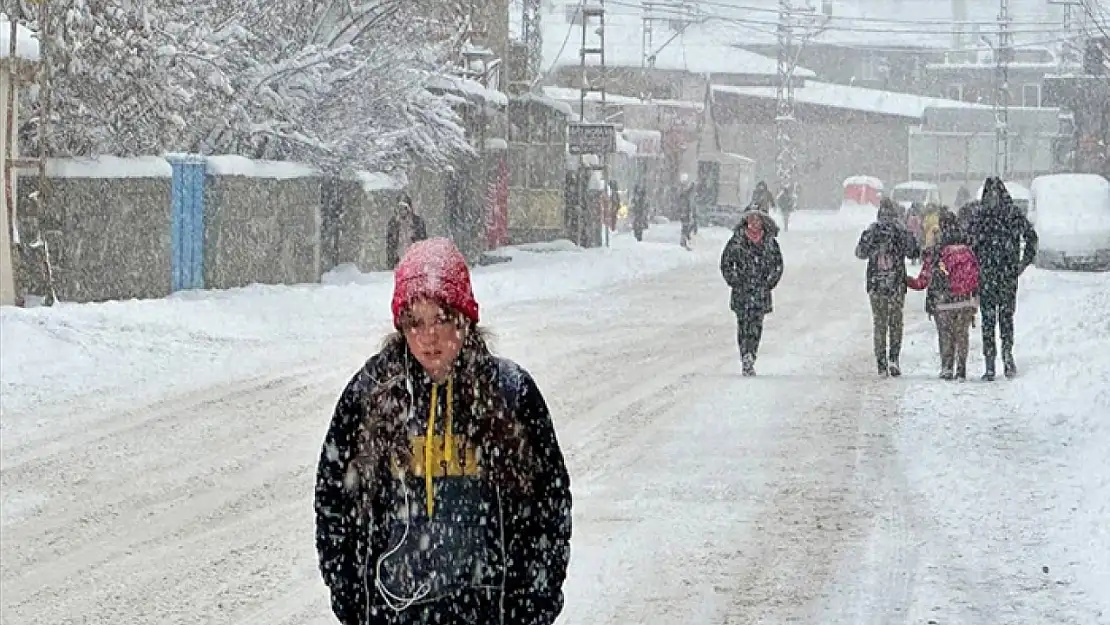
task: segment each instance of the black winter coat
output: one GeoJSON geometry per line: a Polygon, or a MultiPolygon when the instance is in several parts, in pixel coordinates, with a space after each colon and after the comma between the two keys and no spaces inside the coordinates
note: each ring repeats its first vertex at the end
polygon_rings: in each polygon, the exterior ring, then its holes
{"type": "Polygon", "coordinates": [[[983,201],[971,217],[967,229],[973,251],[980,262],[980,279],[981,291],[988,293],[1002,293],[1017,289],[1018,278],[1025,268],[1034,263],[1038,246],[1038,237],[1033,225],[1014,204],[1002,182],[996,178],[991,178],[984,184],[983,201]],[[989,200],[992,189],[997,193],[997,199],[989,200]]]}
{"type": "Polygon", "coordinates": [[[459,388],[452,391],[454,409],[448,409],[448,385],[437,386],[437,411],[431,410],[432,383],[414,362],[402,376],[388,365],[387,349],[370,359],[349,383],[338,402],[319,459],[315,493],[316,543],[321,573],[330,591],[333,612],[342,625],[551,625],[563,608],[562,586],[568,565],[572,515],[569,478],[545,401],[530,374],[511,361],[489,356],[494,378],[503,395],[507,411],[520,426],[527,445],[536,450],[531,496],[515,493],[483,479],[482,456],[467,433],[474,431],[459,388]],[[366,447],[369,406],[389,404],[400,401],[403,426],[394,430],[412,445],[411,468],[396,463],[367,478],[364,466],[390,466],[390,461],[366,462],[365,458],[386,447],[366,447]],[[432,498],[425,487],[426,466],[435,466],[432,498]],[[436,431],[430,446],[425,437],[429,419],[436,431]]]}
{"type": "Polygon", "coordinates": [[[906,290],[905,258],[918,258],[921,253],[920,247],[914,235],[900,222],[892,220],[881,220],[870,225],[861,235],[855,251],[856,258],[868,260],[866,272],[866,286],[868,294],[883,295],[905,294],[906,290]]]}
{"type": "Polygon", "coordinates": [[[773,312],[772,292],[782,278],[784,265],[780,249],[775,237],[766,232],[760,244],[754,242],[747,236],[743,222],[734,230],[733,235],[724,248],[720,262],[720,270],[725,281],[731,289],[730,307],[736,314],[768,314],[773,312]]]}

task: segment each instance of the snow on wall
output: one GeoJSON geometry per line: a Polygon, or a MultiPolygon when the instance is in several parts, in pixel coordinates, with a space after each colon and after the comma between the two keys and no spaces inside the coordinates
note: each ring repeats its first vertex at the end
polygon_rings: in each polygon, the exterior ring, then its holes
{"type": "Polygon", "coordinates": [[[356,173],[356,179],[362,186],[363,190],[367,193],[371,193],[379,191],[390,191],[403,189],[406,185],[406,181],[382,172],[367,172],[361,171],[356,173]]]}
{"type": "Polygon", "coordinates": [[[172,167],[165,159],[158,157],[136,157],[124,158],[112,156],[101,156],[92,158],[87,157],[47,159],[47,175],[56,178],[120,179],[125,178],[163,178],[172,177],[172,167]]]}
{"type": "MultiPolygon", "coordinates": [[[[17,25],[15,57],[21,59],[31,61],[39,61],[39,43],[37,37],[32,31],[21,25],[17,25]]],[[[10,38],[10,21],[6,14],[0,12],[0,58],[8,58],[10,54],[11,43],[10,38]]]]}
{"type": "Polygon", "coordinates": [[[299,163],[258,160],[252,160],[238,155],[222,155],[207,157],[207,171],[210,175],[223,176],[241,176],[255,178],[280,179],[290,179],[320,176],[320,171],[312,167],[299,163]]]}

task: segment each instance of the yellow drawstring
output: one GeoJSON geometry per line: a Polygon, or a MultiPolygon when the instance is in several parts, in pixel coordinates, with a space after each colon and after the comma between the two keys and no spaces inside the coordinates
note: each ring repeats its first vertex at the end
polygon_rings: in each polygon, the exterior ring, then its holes
{"type": "MultiPolygon", "coordinates": [[[[438,385],[433,383],[431,394],[428,423],[426,431],[424,457],[425,464],[426,507],[429,519],[434,511],[434,498],[433,479],[436,457],[434,445],[436,413],[438,405],[438,385]]],[[[444,441],[443,458],[448,468],[453,464],[454,446],[452,427],[453,405],[453,381],[449,379],[447,383],[447,410],[444,427],[444,441]]]]}

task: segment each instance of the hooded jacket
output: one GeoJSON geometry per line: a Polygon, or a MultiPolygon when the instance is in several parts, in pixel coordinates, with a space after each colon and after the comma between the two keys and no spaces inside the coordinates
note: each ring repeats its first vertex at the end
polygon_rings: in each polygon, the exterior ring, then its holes
{"type": "Polygon", "coordinates": [[[919,258],[921,252],[916,237],[901,223],[898,210],[889,199],[884,199],[880,205],[876,222],[872,224],[862,233],[855,250],[856,258],[868,261],[866,272],[866,289],[869,294],[880,295],[897,295],[906,293],[906,285],[905,258],[919,258]]]}
{"type": "Polygon", "coordinates": [[[987,292],[1016,291],[1018,278],[1025,268],[1035,261],[1038,245],[1038,236],[1032,224],[1015,205],[1002,180],[997,177],[986,178],[981,202],[969,219],[968,230],[972,248],[980,263],[982,291],[987,292]]]}
{"type": "Polygon", "coordinates": [[[475,623],[515,625],[552,625],[562,608],[571,529],[569,478],[544,399],[530,375],[510,360],[493,357],[474,331],[456,368],[455,379],[471,368],[473,384],[433,384],[399,337],[393,338],[355,374],[339,399],[320,455],[315,488],[316,543],[321,573],[331,593],[332,610],[342,625],[468,625],[475,623]],[[505,487],[490,478],[491,422],[481,411],[503,409],[528,448],[535,451],[528,492],[505,487]],[[491,385],[496,395],[484,400],[475,389],[491,385]]]}
{"type": "Polygon", "coordinates": [[[771,216],[758,210],[748,210],[742,214],[740,223],[736,226],[730,239],[723,250],[720,262],[720,270],[725,281],[731,289],[730,307],[736,314],[768,314],[773,312],[772,292],[781,279],[784,267],[781,251],[776,239],[779,229],[771,216]],[[746,231],[746,219],[752,215],[758,215],[763,220],[763,239],[758,243],[751,240],[746,231]]]}

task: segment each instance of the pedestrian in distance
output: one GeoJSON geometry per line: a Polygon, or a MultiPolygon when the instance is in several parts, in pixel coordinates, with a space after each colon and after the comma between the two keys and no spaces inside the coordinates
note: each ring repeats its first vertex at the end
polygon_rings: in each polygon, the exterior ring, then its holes
{"type": "Polygon", "coordinates": [[[1014,203],[1001,179],[997,177],[988,177],[985,182],[981,201],[969,219],[968,229],[972,248],[980,263],[980,305],[982,313],[982,339],[985,364],[983,379],[989,381],[995,380],[997,355],[996,328],[1000,339],[1004,373],[1007,378],[1014,378],[1018,372],[1013,352],[1014,344],[1014,325],[1019,277],[1035,262],[1038,245],[1038,236],[1032,224],[1014,203]]]}
{"type": "Polygon", "coordinates": [[[941,213],[936,244],[924,252],[921,270],[917,278],[907,278],[907,285],[913,290],[926,290],[925,311],[936,322],[941,365],[940,378],[946,380],[965,380],[969,347],[969,332],[978,308],[979,270],[978,261],[970,246],[968,237],[959,226],[958,217],[950,212],[941,213]]]}
{"type": "Polygon", "coordinates": [[[387,265],[391,268],[395,267],[408,248],[417,242],[428,239],[426,221],[419,215],[415,211],[412,199],[407,193],[403,193],[399,199],[393,215],[387,223],[386,244],[387,265]]]}
{"type": "Polygon", "coordinates": [[[758,209],[749,209],[743,213],[722,253],[720,267],[723,278],[731,289],[730,306],[737,319],[737,339],[742,361],[743,375],[749,377],[755,375],[755,364],[762,337],[764,316],[773,312],[772,292],[777,286],[784,271],[783,258],[777,241],[778,227],[770,215],[758,209]]]}
{"type": "Polygon", "coordinates": [[[332,611],[341,625],[552,625],[561,610],[571,534],[571,498],[569,477],[545,400],[530,374],[511,360],[494,356],[488,346],[464,257],[447,239],[435,238],[410,246],[394,273],[392,314],[395,331],[351,379],[339,399],[319,457],[315,491],[316,546],[321,574],[330,591],[332,611]]]}
{"type": "Polygon", "coordinates": [[[907,287],[905,261],[919,257],[920,249],[913,235],[904,224],[899,210],[890,198],[882,198],[876,220],[862,232],[855,250],[856,258],[867,260],[866,287],[869,296],[873,320],[873,347],[877,370],[880,376],[901,376],[900,355],[903,336],[904,304],[907,287]]]}

